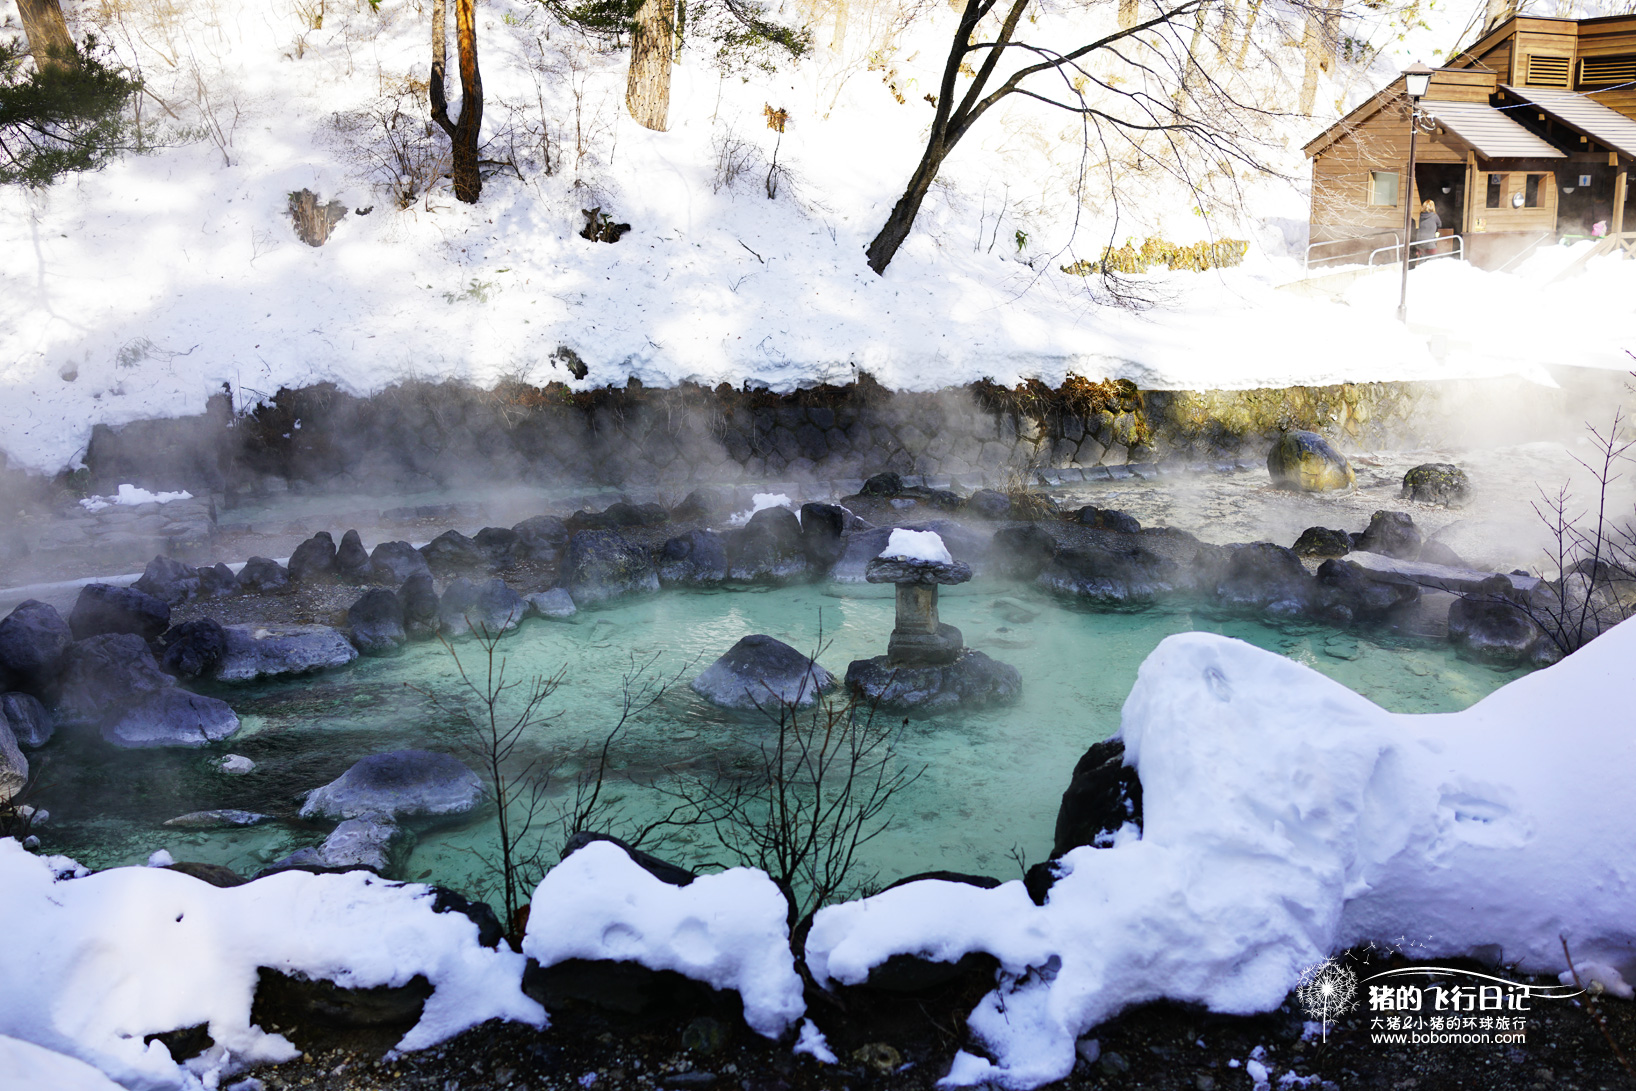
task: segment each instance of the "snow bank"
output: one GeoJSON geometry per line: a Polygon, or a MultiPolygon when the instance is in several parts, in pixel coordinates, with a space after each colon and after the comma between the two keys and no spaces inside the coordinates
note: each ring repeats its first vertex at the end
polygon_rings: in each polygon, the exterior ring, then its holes
{"type": "Polygon", "coordinates": [[[546,875],[535,891],[522,952],[546,967],[571,959],[629,961],[657,970],[670,970],[717,988],[740,992],[747,1024],[763,1036],[776,1037],[805,1012],[801,980],[796,973],[787,930],[785,898],[764,872],[742,867],[699,877],[684,888],[667,884],[644,870],[614,843],[598,840],[572,853],[546,875]]]}
{"type": "Polygon", "coordinates": [[[88,511],[95,512],[117,505],[133,506],[149,503],[163,504],[178,500],[192,499],[192,493],[184,491],[154,493],[127,483],[119,485],[115,496],[92,496],[79,500],[80,505],[88,511]]]}
{"type": "Polygon", "coordinates": [[[476,925],[458,913],[433,913],[430,888],[383,881],[365,872],[323,876],[291,871],[226,890],[165,869],[116,868],[81,878],[57,879],[52,862],[30,855],[12,839],[0,840],[0,966],[0,1033],[85,1061],[132,1091],[197,1088],[197,1079],[244,1062],[286,1060],[298,1052],[284,1036],[266,1033],[248,1021],[258,966],[325,979],[347,987],[399,985],[422,973],[435,988],[419,1021],[397,1048],[423,1049],[488,1019],[503,1018],[544,1026],[544,1011],[520,992],[523,956],[480,946],[476,925]],[[161,1044],[144,1045],[143,1036],[206,1023],[216,1046],[184,1071],[161,1044]]]}
{"type": "Polygon", "coordinates": [[[878,556],[884,558],[952,564],[953,558],[939,534],[933,531],[921,531],[893,529],[885,548],[878,556]]]}
{"type": "Polygon", "coordinates": [[[124,1091],[121,1087],[97,1069],[79,1060],[6,1035],[0,1035],[0,1080],[8,1091],[124,1091]]]}
{"type": "Polygon", "coordinates": [[[857,983],[892,953],[917,953],[948,962],[977,949],[997,956],[1002,980],[969,1017],[991,1056],[961,1055],[946,1082],[1030,1088],[1069,1074],[1076,1036],[1130,1005],[1165,996],[1235,1014],[1267,1010],[1282,1002],[1303,969],[1341,948],[1370,941],[1397,945],[1413,958],[1473,955],[1540,974],[1565,968],[1559,937],[1565,935],[1576,957],[1629,976],[1636,963],[1636,831],[1617,805],[1636,771],[1629,663],[1636,654],[1636,623],[1626,622],[1562,663],[1509,684],[1462,713],[1416,716],[1391,714],[1302,665],[1234,640],[1198,632],[1169,637],[1145,661],[1123,711],[1121,733],[1144,786],[1144,836],[1137,842],[1070,852],[1045,907],[1034,907],[1016,881],[988,891],[923,881],[819,912],[808,942],[808,962],[819,982],[857,983]]]}

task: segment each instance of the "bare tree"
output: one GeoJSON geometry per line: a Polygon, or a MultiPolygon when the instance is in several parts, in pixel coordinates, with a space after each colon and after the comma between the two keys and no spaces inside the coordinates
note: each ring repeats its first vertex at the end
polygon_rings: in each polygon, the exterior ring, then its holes
{"type": "Polygon", "coordinates": [[[479,148],[483,106],[483,90],[478,63],[475,24],[475,0],[454,0],[461,97],[458,120],[450,121],[446,96],[446,0],[432,0],[432,62],[429,91],[432,117],[450,138],[452,149],[451,175],[456,198],[467,203],[476,203],[481,195],[482,181],[479,168],[479,148]]]}
{"type": "Polygon", "coordinates": [[[76,60],[76,51],[58,0],[17,0],[18,9],[35,63],[42,68],[73,68],[76,60]]]}
{"type": "MultiPolygon", "coordinates": [[[[925,150],[903,194],[867,250],[869,267],[882,274],[908,235],[921,204],[950,153],[984,114],[1012,95],[1035,100],[1081,117],[1087,146],[1100,145],[1117,201],[1112,149],[1128,145],[1141,160],[1160,163],[1197,194],[1198,175],[1220,167],[1243,167],[1255,172],[1271,171],[1261,160],[1251,121],[1272,114],[1235,93],[1204,64],[1202,12],[1212,0],[1157,0],[1147,18],[1136,17],[1134,3],[1121,3],[1119,26],[1102,37],[1068,49],[1018,39],[1033,0],[966,0],[945,65],[925,150]],[[1098,75],[1092,64],[1117,66],[1124,75],[1113,77],[1098,75]],[[1000,78],[1001,63],[1012,56],[1021,62],[1000,78]],[[1162,161],[1148,143],[1162,141],[1169,162],[1162,161]],[[980,37],[985,22],[995,30],[980,37]]],[[[1296,11],[1303,11],[1316,0],[1295,0],[1296,11]]],[[[1251,28],[1245,27],[1245,49],[1251,28]]]]}

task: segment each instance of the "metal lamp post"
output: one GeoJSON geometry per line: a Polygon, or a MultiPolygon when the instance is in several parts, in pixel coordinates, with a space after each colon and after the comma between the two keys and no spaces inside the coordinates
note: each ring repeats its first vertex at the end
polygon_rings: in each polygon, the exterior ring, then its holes
{"type": "Polygon", "coordinates": [[[1418,101],[1427,93],[1434,69],[1418,62],[1403,71],[1406,92],[1410,100],[1410,139],[1407,172],[1401,196],[1404,204],[1404,226],[1400,297],[1397,315],[1399,321],[1406,323],[1407,275],[1410,263],[1412,231],[1413,201],[1416,142],[1419,125],[1418,101]]]}

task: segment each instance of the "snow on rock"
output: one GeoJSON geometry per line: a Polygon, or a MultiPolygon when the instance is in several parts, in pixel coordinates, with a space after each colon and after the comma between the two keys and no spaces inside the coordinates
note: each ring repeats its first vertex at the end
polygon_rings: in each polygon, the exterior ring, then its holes
{"type": "Polygon", "coordinates": [[[595,841],[572,853],[545,876],[535,891],[522,952],[546,967],[571,959],[628,961],[656,970],[671,970],[716,988],[736,990],[742,999],[746,1023],[763,1036],[775,1038],[805,1012],[801,984],[789,945],[786,900],[764,872],[742,867],[699,877],[684,887],[667,884],[646,871],[613,842],[595,841]]]}
{"type": "Polygon", "coordinates": [[[1045,906],[1034,907],[1018,881],[985,891],[926,880],[819,912],[807,943],[808,961],[818,982],[858,983],[872,966],[899,952],[952,961],[968,951],[989,951],[1002,963],[1001,981],[968,1020],[993,1059],[962,1053],[945,1083],[1032,1087],[1064,1077],[1073,1067],[1075,1037],[1130,1005],[1164,997],[1234,1014],[1266,1011],[1281,1003],[1304,969],[1340,948],[1416,937],[1404,953],[1419,958],[1477,956],[1535,974],[1565,970],[1560,934],[1577,958],[1630,976],[1636,962],[1636,831],[1614,805],[1636,772],[1636,740],[1629,719],[1636,622],[1626,622],[1553,667],[1514,681],[1461,713],[1394,715],[1294,661],[1212,633],[1168,637],[1145,661],[1123,711],[1121,733],[1144,788],[1144,833],[1139,841],[1069,852],[1045,906]]]}
{"type": "Polygon", "coordinates": [[[953,564],[953,558],[939,534],[934,531],[920,531],[896,528],[891,531],[886,548],[878,556],[882,558],[949,564],[953,564]]]}
{"type": "Polygon", "coordinates": [[[798,1038],[793,1048],[793,1052],[798,1055],[808,1055],[823,1064],[829,1065],[838,1063],[838,1059],[829,1045],[823,1033],[811,1020],[803,1020],[798,1038]]]}
{"type": "Polygon", "coordinates": [[[31,856],[13,839],[0,840],[0,959],[0,1033],[85,1061],[133,1091],[191,1089],[240,1063],[289,1059],[299,1053],[288,1040],[249,1023],[258,966],[325,979],[349,988],[403,984],[422,973],[435,987],[419,1021],[397,1045],[404,1050],[425,1048],[490,1018],[545,1025],[544,1011],[520,992],[523,956],[480,947],[476,925],[459,913],[433,913],[430,887],[385,882],[371,875],[286,872],[233,888],[218,888],[161,868],[118,868],[72,879],[72,861],[31,856]],[[161,1043],[144,1045],[143,1036],[206,1023],[216,1046],[185,1070],[177,1066],[161,1043]]]}
{"type": "Polygon", "coordinates": [[[184,491],[154,493],[129,484],[120,484],[114,496],[92,496],[79,500],[80,505],[90,512],[97,512],[116,505],[134,506],[149,503],[163,504],[178,500],[192,499],[192,493],[184,491]]]}
{"type": "Polygon", "coordinates": [[[752,506],[748,510],[731,515],[728,521],[729,525],[737,527],[746,525],[755,514],[763,510],[780,507],[796,510],[799,519],[799,512],[790,497],[785,494],[760,493],[752,495],[752,506]]]}

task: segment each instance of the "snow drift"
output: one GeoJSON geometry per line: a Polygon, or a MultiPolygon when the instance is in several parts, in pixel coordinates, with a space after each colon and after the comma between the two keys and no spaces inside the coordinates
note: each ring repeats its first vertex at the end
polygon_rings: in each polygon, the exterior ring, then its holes
{"type": "Polygon", "coordinates": [[[1626,622],[1554,667],[1511,683],[1462,713],[1396,716],[1296,662],[1231,639],[1197,632],[1169,637],[1146,659],[1123,711],[1121,733],[1143,783],[1145,828],[1141,840],[1106,849],[1080,848],[1068,854],[1045,906],[1035,908],[1017,881],[992,890],[920,882],[819,912],[808,943],[808,962],[819,982],[857,983],[892,953],[917,953],[944,961],[985,950],[1002,962],[1002,981],[969,1018],[991,1056],[960,1055],[946,1082],[1031,1087],[1066,1076],[1073,1066],[1075,1037],[1129,1005],[1163,997],[1239,1014],[1280,1005],[1304,969],[1338,950],[1367,941],[1396,945],[1412,957],[1476,956],[1534,973],[1560,972],[1564,936],[1576,957],[1630,975],[1636,960],[1636,831],[1617,805],[1636,772],[1636,722],[1630,710],[1636,623],[1626,622]]]}

